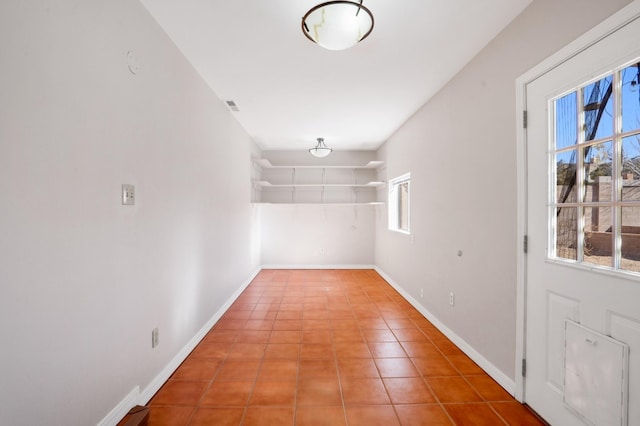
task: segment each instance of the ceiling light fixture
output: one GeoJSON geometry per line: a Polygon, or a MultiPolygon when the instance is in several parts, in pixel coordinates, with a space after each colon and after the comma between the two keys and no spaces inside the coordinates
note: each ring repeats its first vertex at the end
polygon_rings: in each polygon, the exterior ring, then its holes
{"type": "Polygon", "coordinates": [[[315,43],[327,49],[336,51],[348,49],[364,39],[371,33],[374,25],[374,19],[370,10],[363,6],[362,0],[358,2],[350,1],[331,1],[319,4],[308,11],[302,19],[302,30],[305,36],[315,43]]]}
{"type": "Polygon", "coordinates": [[[324,138],[317,138],[317,145],[313,148],[309,149],[309,152],[314,156],[320,158],[328,156],[332,151],[332,149],[325,145],[324,140],[324,138]]]}

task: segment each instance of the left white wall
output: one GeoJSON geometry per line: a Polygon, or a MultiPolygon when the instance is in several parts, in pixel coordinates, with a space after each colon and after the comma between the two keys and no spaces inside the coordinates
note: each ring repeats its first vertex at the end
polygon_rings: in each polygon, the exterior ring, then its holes
{"type": "Polygon", "coordinates": [[[220,100],[211,91],[139,2],[124,0],[101,1],[41,0],[0,4],[0,173],[0,424],[96,425],[138,386],[144,390],[258,269],[260,256],[257,210],[250,205],[250,158],[260,153],[220,100]],[[123,183],[136,185],[136,206],[120,205],[120,188],[123,183]],[[135,76],[127,68],[127,51],[136,54],[140,68],[135,76]],[[151,330],[158,326],[161,345],[151,350],[151,330]]]}

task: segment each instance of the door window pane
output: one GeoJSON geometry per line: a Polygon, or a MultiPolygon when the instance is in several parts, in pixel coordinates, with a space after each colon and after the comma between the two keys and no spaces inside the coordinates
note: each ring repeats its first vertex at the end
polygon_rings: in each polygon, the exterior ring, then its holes
{"type": "Polygon", "coordinates": [[[640,128],[640,62],[634,65],[626,68],[621,72],[622,87],[621,89],[622,111],[622,132],[627,132],[636,130],[640,128]]]}
{"type": "Polygon", "coordinates": [[[555,101],[555,126],[556,148],[559,149],[565,148],[577,144],[577,92],[573,92],[555,101]]]}
{"type": "Polygon", "coordinates": [[[634,207],[622,207],[622,231],[621,238],[622,242],[621,257],[621,268],[628,271],[640,272],[640,206],[634,207]]]}
{"type": "Polygon", "coordinates": [[[584,202],[611,202],[612,198],[612,183],[611,179],[612,173],[613,143],[611,141],[585,147],[584,150],[584,177],[585,181],[584,202]]]}
{"type": "Polygon", "coordinates": [[[584,207],[584,262],[590,263],[602,266],[612,266],[612,253],[613,243],[612,220],[612,209],[609,207],[584,207]]]}
{"type": "Polygon", "coordinates": [[[640,201],[640,134],[622,139],[622,194],[621,196],[623,201],[640,201]]]}
{"type": "Polygon", "coordinates": [[[587,141],[601,139],[613,136],[613,106],[612,87],[612,76],[609,76],[590,84],[583,89],[584,128],[584,140],[587,141]]]}
{"type": "Polygon", "coordinates": [[[557,208],[556,243],[556,257],[572,260],[577,260],[577,208],[561,207],[557,208]]]}
{"type": "Polygon", "coordinates": [[[576,202],[577,198],[576,171],[576,150],[572,150],[556,154],[555,165],[556,163],[556,197],[557,203],[565,203],[576,202]]]}

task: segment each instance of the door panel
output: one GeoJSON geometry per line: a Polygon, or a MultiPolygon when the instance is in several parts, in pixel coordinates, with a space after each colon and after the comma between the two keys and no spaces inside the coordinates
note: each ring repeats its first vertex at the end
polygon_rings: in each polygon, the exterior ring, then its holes
{"type": "Polygon", "coordinates": [[[564,324],[566,319],[570,319],[576,322],[580,322],[580,301],[563,295],[548,291],[546,307],[547,317],[546,341],[545,339],[547,365],[546,374],[546,380],[549,386],[553,387],[558,392],[562,392],[564,378],[563,359],[564,345],[564,324]]]}

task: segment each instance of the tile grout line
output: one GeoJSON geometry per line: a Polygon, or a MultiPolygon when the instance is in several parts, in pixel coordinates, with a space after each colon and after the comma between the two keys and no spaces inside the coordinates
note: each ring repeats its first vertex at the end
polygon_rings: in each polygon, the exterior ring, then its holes
{"type": "Polygon", "coordinates": [[[334,354],[334,360],[338,382],[338,386],[342,403],[343,415],[345,421],[345,425],[349,426],[348,425],[348,420],[346,402],[344,397],[344,393],[342,387],[342,380],[338,363],[338,359],[335,344],[333,333],[334,329],[332,324],[331,334],[332,338],[332,346],[334,354]]]}
{"type": "MultiPolygon", "coordinates": [[[[297,420],[298,410],[299,384],[300,386],[300,373],[301,361],[300,357],[302,348],[302,343],[304,334],[303,329],[303,322],[302,324],[303,319],[301,319],[299,344],[297,361],[296,364],[296,382],[293,408],[294,412],[293,421],[293,425],[295,425],[297,420]]],[[[277,311],[280,312],[280,309],[277,311]]]]}

